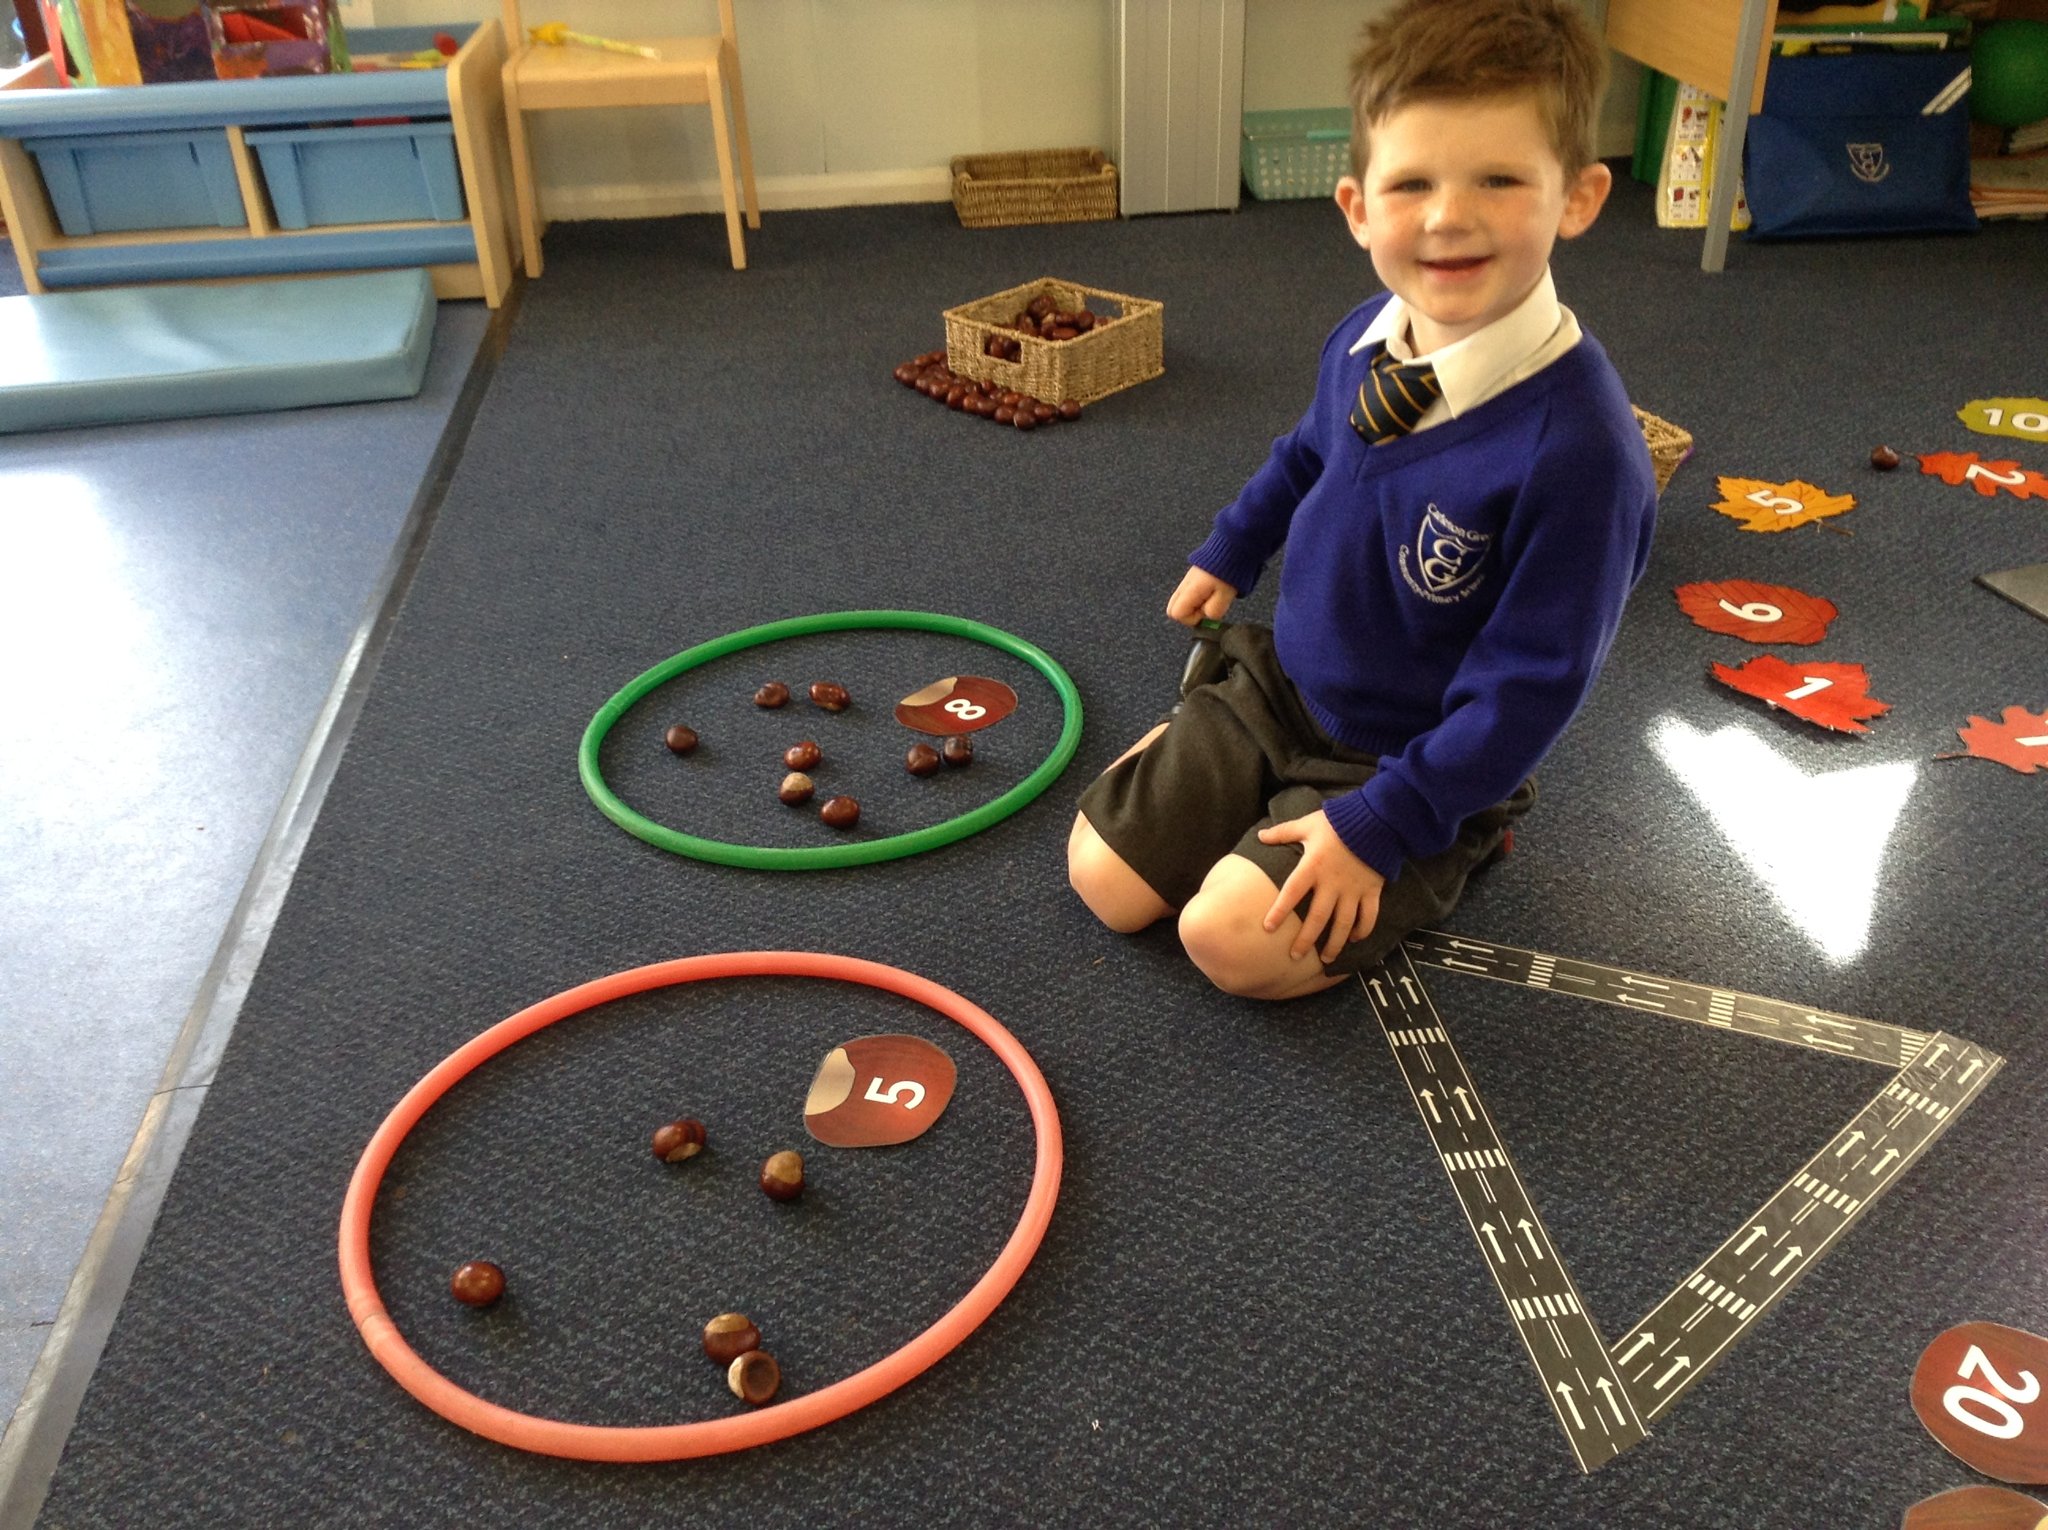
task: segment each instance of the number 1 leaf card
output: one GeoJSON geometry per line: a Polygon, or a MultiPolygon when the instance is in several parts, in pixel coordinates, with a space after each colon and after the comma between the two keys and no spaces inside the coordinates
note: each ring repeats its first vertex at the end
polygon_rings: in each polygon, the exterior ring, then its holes
{"type": "Polygon", "coordinates": [[[1741,530],[1756,532],[1779,532],[1844,513],[1856,507],[1856,499],[1850,495],[1831,495],[1817,486],[1798,480],[1780,483],[1721,475],[1716,482],[1722,497],[1712,508],[1742,522],[1741,530]]]}
{"type": "Polygon", "coordinates": [[[1812,645],[1821,641],[1838,610],[1830,601],[1787,587],[1742,580],[1691,583],[1677,587],[1674,593],[1682,610],[1697,625],[1709,631],[1734,636],[1756,644],[1812,645]]]}
{"type": "Polygon", "coordinates": [[[1868,696],[1868,674],[1860,664],[1804,663],[1796,667],[1771,655],[1760,655],[1737,668],[1718,663],[1712,666],[1713,677],[1736,690],[1816,725],[1836,731],[1860,734],[1870,731],[1859,719],[1878,716],[1890,709],[1890,704],[1868,696]]]}
{"type": "Polygon", "coordinates": [[[2025,775],[2048,769],[2048,711],[2034,713],[2016,705],[2006,708],[1999,722],[1972,714],[1967,725],[1956,731],[1965,748],[1961,753],[1937,755],[1938,759],[1971,757],[1992,760],[2025,775]]]}
{"type": "Polygon", "coordinates": [[[1993,497],[2002,492],[2023,499],[2048,499],[2048,477],[2029,469],[2023,469],[2016,460],[1982,460],[1976,452],[1943,452],[1919,455],[1922,475],[1936,477],[1953,486],[1970,486],[1980,497],[1993,497]]]}

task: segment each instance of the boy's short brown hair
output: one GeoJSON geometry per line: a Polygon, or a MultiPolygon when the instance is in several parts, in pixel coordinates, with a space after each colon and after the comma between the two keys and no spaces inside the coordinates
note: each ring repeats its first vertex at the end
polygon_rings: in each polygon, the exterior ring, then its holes
{"type": "Polygon", "coordinates": [[[1351,65],[1352,157],[1354,173],[1363,178],[1369,157],[1369,128],[1397,109],[1417,101],[1473,99],[1531,90],[1550,131],[1552,145],[1569,179],[1594,161],[1594,121],[1607,78],[1607,53],[1576,0],[1405,0],[1364,27],[1351,65]]]}

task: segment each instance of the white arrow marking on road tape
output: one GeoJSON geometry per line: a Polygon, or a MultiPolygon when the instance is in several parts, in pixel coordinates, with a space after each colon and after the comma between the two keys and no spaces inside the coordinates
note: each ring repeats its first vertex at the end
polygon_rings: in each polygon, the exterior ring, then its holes
{"type": "Polygon", "coordinates": [[[1749,1234],[1737,1250],[1738,1255],[1746,1252],[1756,1239],[1767,1235],[1767,1230],[1761,1223],[1752,1227],[1749,1234]]]}
{"type": "Polygon", "coordinates": [[[1490,1221],[1482,1224],[1481,1231],[1492,1247],[1495,1260],[1499,1262],[1504,1262],[1504,1253],[1495,1235],[1495,1230],[1490,1221]]]}
{"type": "Polygon", "coordinates": [[[1425,1090],[1421,1092],[1420,1097],[1426,1107],[1433,1122],[1441,1125],[1441,1118],[1435,1106],[1433,1091],[1425,1090]]]}
{"type": "Polygon", "coordinates": [[[1638,1353],[1642,1348],[1655,1342],[1653,1332],[1644,1332],[1638,1336],[1625,1352],[1616,1358],[1616,1365],[1624,1365],[1638,1353]]]}
{"type": "Polygon", "coordinates": [[[1368,980],[1368,987],[1373,996],[1375,1003],[1380,1009],[1384,1010],[1388,1002],[1387,995],[1380,981],[1376,978],[1368,980]]]}
{"type": "Polygon", "coordinates": [[[1519,1221],[1517,1225],[1523,1233],[1538,1261],[1545,1259],[1542,1250],[1533,1234],[1533,1225],[1529,1219],[1525,1218],[1519,1221]]]}
{"type": "Polygon", "coordinates": [[[1849,1134],[1841,1148],[1837,1150],[1835,1156],[1839,1158],[1845,1155],[1849,1148],[1864,1139],[1865,1133],[1859,1129],[1849,1134]]]}
{"type": "Polygon", "coordinates": [[[1469,1121],[1476,1121],[1476,1112],[1473,1108],[1469,1092],[1461,1085],[1452,1091],[1463,1105],[1469,1121]]]}
{"type": "Polygon", "coordinates": [[[1413,980],[1405,975],[1401,975],[1397,980],[1407,997],[1408,1001],[1411,1005],[1420,1003],[1421,996],[1413,980]]]}
{"type": "Polygon", "coordinates": [[[1624,991],[1616,995],[1616,1002],[1622,1005],[1664,1012],[1668,1006],[1658,1001],[1638,996],[1632,992],[1624,991]]]}
{"type": "Polygon", "coordinates": [[[1494,954],[1495,949],[1489,945],[1469,942],[1453,937],[1448,940],[1447,945],[1456,950],[1473,952],[1484,955],[1494,954]]]}
{"type": "Polygon", "coordinates": [[[1967,1083],[1973,1074],[1983,1066],[1981,1058],[1973,1058],[1960,1076],[1958,1083],[1967,1083]]]}
{"type": "Polygon", "coordinates": [[[1559,1393],[1565,1406],[1570,1411],[1575,1428],[1583,1430],[1585,1426],[1584,1420],[1572,1398],[1571,1389],[1567,1383],[1559,1383],[1556,1389],[1559,1393]]]}
{"type": "Polygon", "coordinates": [[[1873,1177],[1886,1168],[1891,1160],[1900,1156],[1897,1149],[1887,1148],[1877,1164],[1869,1172],[1873,1177]]]}
{"type": "Polygon", "coordinates": [[[1780,1274],[1790,1264],[1798,1260],[1802,1255],[1803,1251],[1798,1245],[1794,1245],[1785,1253],[1774,1267],[1770,1273],[1774,1277],[1780,1274]]]}
{"type": "Polygon", "coordinates": [[[1613,1382],[1603,1376],[1594,1384],[1603,1392],[1606,1402],[1614,1414],[1617,1423],[1625,1427],[1627,1422],[1614,1395],[1615,1388],[1613,1382]]]}
{"type": "Polygon", "coordinates": [[[1688,1357],[1680,1355],[1666,1372],[1654,1384],[1655,1389],[1660,1390],[1675,1376],[1684,1370],[1690,1368],[1691,1363],[1688,1357]]]}

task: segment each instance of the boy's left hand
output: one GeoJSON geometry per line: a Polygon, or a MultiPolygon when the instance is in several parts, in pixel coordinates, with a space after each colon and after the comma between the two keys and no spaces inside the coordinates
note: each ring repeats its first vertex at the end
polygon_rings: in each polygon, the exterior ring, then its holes
{"type": "Polygon", "coordinates": [[[1370,933],[1376,922],[1385,877],[1352,853],[1337,834],[1324,813],[1320,811],[1259,831],[1260,842],[1269,844],[1300,843],[1303,849],[1301,861],[1282,887],[1262,922],[1267,933],[1277,930],[1297,904],[1307,897],[1311,903],[1289,953],[1298,960],[1309,953],[1328,926],[1321,959],[1326,963],[1337,961],[1345,945],[1370,933]]]}

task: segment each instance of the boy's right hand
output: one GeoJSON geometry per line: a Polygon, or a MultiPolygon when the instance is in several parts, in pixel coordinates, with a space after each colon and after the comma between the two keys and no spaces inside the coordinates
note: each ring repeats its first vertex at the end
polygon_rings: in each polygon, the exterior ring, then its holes
{"type": "Polygon", "coordinates": [[[1171,619],[1185,626],[1194,627],[1204,618],[1220,622],[1239,593],[1235,587],[1198,567],[1191,566],[1169,600],[1165,611],[1171,619]]]}

